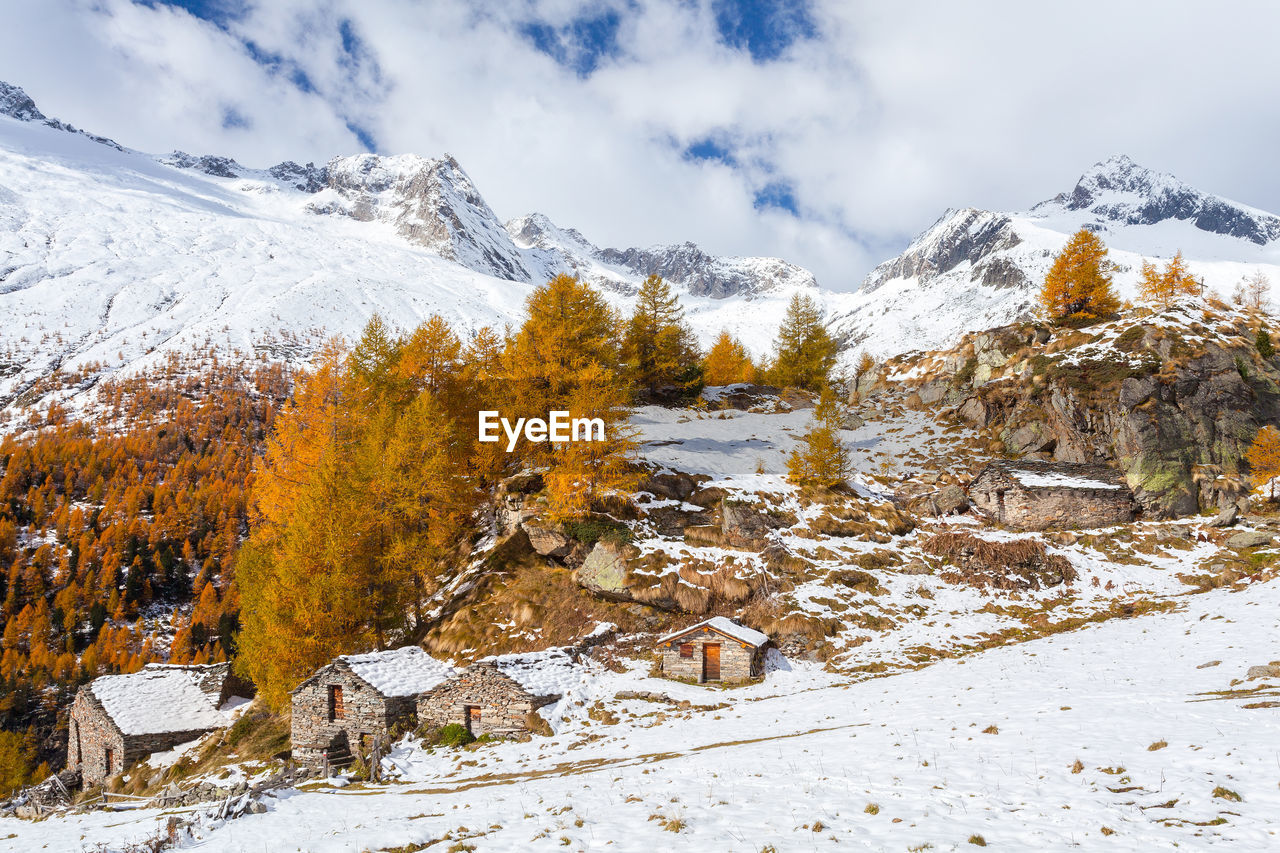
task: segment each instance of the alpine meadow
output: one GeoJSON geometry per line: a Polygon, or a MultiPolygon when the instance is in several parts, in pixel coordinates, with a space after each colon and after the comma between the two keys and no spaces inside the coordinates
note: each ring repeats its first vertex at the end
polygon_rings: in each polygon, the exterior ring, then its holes
{"type": "Polygon", "coordinates": [[[1276,116],[1268,63],[1280,13],[1268,5],[1055,8],[988,0],[963,6],[842,4],[823,0],[459,3],[154,0],[0,3],[0,370],[0,851],[411,853],[418,851],[1276,850],[1280,843],[1280,347],[1280,184],[1265,167],[1276,116]]]}

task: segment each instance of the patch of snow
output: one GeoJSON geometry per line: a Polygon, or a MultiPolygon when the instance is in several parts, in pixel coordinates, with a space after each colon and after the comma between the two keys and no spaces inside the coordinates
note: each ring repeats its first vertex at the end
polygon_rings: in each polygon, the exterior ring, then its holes
{"type": "Polygon", "coordinates": [[[1087,478],[1057,473],[1041,473],[1014,469],[1009,472],[1010,476],[1025,486],[1033,488],[1039,488],[1043,487],[1090,490],[1097,489],[1119,490],[1123,486],[1087,478]]]}
{"type": "Polygon", "coordinates": [[[699,629],[707,627],[753,646],[759,647],[769,642],[769,637],[763,633],[737,623],[723,616],[717,616],[659,638],[657,644],[665,643],[699,629]]]}
{"type": "Polygon", "coordinates": [[[341,657],[356,674],[385,696],[392,697],[412,696],[430,690],[455,673],[453,667],[428,655],[422,648],[409,646],[398,649],[341,657]]]}
{"type": "Polygon", "coordinates": [[[89,688],[124,735],[132,735],[209,730],[227,725],[233,717],[214,706],[209,695],[201,690],[192,671],[175,667],[147,667],[135,673],[100,677],[91,683],[89,688]]]}

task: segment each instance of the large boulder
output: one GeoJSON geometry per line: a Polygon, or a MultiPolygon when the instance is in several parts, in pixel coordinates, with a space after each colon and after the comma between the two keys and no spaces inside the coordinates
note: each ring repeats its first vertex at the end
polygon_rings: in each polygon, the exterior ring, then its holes
{"type": "Polygon", "coordinates": [[[554,559],[563,559],[572,551],[575,541],[564,529],[561,525],[535,521],[524,521],[521,526],[528,537],[531,546],[535,552],[542,556],[554,559]]]}
{"type": "Polygon", "coordinates": [[[1251,549],[1270,545],[1272,541],[1271,535],[1261,531],[1241,531],[1230,536],[1226,541],[1227,546],[1234,549],[1251,549]]]}
{"type": "Polygon", "coordinates": [[[584,562],[575,572],[575,579],[580,586],[597,595],[615,601],[633,601],[627,583],[628,569],[627,565],[626,546],[600,540],[588,554],[584,562]]]}

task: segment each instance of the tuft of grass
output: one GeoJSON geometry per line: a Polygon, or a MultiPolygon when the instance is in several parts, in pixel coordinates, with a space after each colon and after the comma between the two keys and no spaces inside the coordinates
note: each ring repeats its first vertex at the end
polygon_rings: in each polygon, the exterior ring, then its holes
{"type": "Polygon", "coordinates": [[[986,734],[990,734],[994,735],[999,734],[999,728],[994,724],[993,724],[982,730],[982,733],[986,734]]]}
{"type": "Polygon", "coordinates": [[[1104,836],[1108,836],[1116,834],[1116,831],[1106,826],[1102,826],[1100,831],[1104,836]]]}
{"type": "Polygon", "coordinates": [[[881,809],[877,804],[868,802],[866,805],[863,812],[872,815],[877,815],[881,809]]]}
{"type": "Polygon", "coordinates": [[[1212,793],[1213,798],[1219,798],[1235,802],[1242,802],[1242,796],[1234,790],[1228,789],[1222,786],[1216,786],[1212,793]]]}
{"type": "Polygon", "coordinates": [[[1081,760],[1076,759],[1069,769],[1072,774],[1079,774],[1084,770],[1084,766],[1081,760]]]}
{"type": "Polygon", "coordinates": [[[983,847],[987,846],[987,842],[983,836],[979,834],[972,834],[968,839],[968,843],[977,846],[983,847]]]}
{"type": "Polygon", "coordinates": [[[1168,745],[1167,741],[1161,739],[1149,745],[1147,749],[1153,752],[1167,747],[1168,745]]]}

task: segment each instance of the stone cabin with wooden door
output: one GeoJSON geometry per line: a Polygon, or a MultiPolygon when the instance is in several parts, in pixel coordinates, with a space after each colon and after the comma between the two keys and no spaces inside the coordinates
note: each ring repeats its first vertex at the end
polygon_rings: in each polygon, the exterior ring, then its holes
{"type": "Polygon", "coordinates": [[[582,681],[585,672],[569,649],[556,648],[539,652],[505,655],[481,659],[419,698],[417,714],[420,724],[439,728],[456,723],[464,726],[472,736],[517,737],[531,730],[537,722],[532,716],[540,709],[559,700],[567,689],[582,681]]]}
{"type": "Polygon", "coordinates": [[[667,678],[696,683],[742,683],[763,675],[764,651],[770,641],[768,636],[724,617],[714,617],[659,638],[657,646],[662,658],[662,672],[667,678]]]}
{"type": "Polygon", "coordinates": [[[456,673],[452,667],[431,657],[419,647],[412,646],[392,650],[343,656],[322,667],[292,691],[292,756],[298,763],[317,767],[327,758],[331,764],[340,765],[348,762],[357,749],[367,749],[375,736],[386,739],[397,722],[416,728],[416,702],[419,695],[434,688],[456,673]]]}
{"type": "Polygon", "coordinates": [[[1054,462],[998,460],[985,466],[968,486],[969,500],[976,508],[996,522],[1020,529],[1041,530],[1056,528],[1095,528],[1127,523],[1135,518],[1136,504],[1133,493],[1118,470],[1101,465],[1054,462]]]}
{"type": "Polygon", "coordinates": [[[169,750],[232,723],[235,708],[246,703],[252,687],[232,676],[229,663],[187,666],[150,663],[138,672],[100,677],[79,688],[69,711],[67,769],[80,771],[82,786],[94,785],[120,773],[154,753],[169,750]]]}

